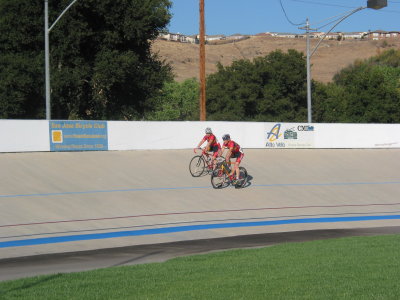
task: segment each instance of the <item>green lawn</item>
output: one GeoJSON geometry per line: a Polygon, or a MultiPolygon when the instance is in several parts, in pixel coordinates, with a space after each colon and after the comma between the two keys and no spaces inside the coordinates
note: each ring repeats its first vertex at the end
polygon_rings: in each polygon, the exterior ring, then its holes
{"type": "Polygon", "coordinates": [[[226,251],[212,254],[191,256],[174,259],[167,262],[125,267],[118,267],[78,273],[50,275],[12,281],[0,282],[0,299],[386,299],[400,299],[400,234],[371,237],[357,237],[326,240],[302,243],[291,243],[256,249],[226,251]]]}

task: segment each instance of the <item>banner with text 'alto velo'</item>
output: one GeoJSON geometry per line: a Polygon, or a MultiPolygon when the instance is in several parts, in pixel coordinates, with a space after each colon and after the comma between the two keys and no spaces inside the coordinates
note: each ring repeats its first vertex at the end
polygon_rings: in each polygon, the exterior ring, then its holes
{"type": "Polygon", "coordinates": [[[314,148],[315,126],[308,124],[300,123],[266,123],[264,133],[265,141],[265,148],[314,148]]]}

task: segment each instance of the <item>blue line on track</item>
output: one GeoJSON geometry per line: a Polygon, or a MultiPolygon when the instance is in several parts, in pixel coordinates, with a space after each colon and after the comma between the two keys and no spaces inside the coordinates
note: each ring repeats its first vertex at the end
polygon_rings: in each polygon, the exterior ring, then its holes
{"type": "Polygon", "coordinates": [[[400,215],[380,215],[375,216],[336,217],[320,218],[312,218],[288,219],[268,221],[250,222],[246,222],[207,224],[185,226],[181,226],[158,228],[139,230],[113,232],[63,236],[33,239],[17,240],[4,242],[0,242],[0,248],[4,248],[25,246],[49,244],[68,242],[93,240],[124,237],[133,236],[139,236],[174,233],[191,231],[215,229],[248,227],[265,226],[271,226],[291,224],[320,223],[351,222],[362,221],[385,220],[391,220],[400,219],[400,215]]]}
{"type": "MultiPolygon", "coordinates": [[[[138,188],[126,189],[104,190],[81,191],[75,192],[65,192],[49,193],[27,194],[5,195],[0,195],[0,198],[8,198],[31,197],[60,196],[69,195],[90,194],[103,193],[126,192],[154,191],[180,190],[203,189],[208,189],[212,186],[192,186],[190,187],[169,187],[161,188],[163,187],[149,188],[138,188]]],[[[255,185],[253,184],[249,187],[288,187],[311,186],[341,186],[364,185],[393,185],[400,184],[400,181],[394,181],[392,182],[359,182],[325,183],[297,183],[267,184],[255,185]]]]}
{"type": "Polygon", "coordinates": [[[153,191],[176,190],[180,190],[201,189],[210,188],[210,186],[197,187],[193,186],[194,187],[180,187],[158,188],[137,188],[127,189],[105,190],[94,190],[90,191],[68,192],[49,193],[33,194],[29,194],[7,195],[0,195],[0,198],[10,198],[27,197],[50,196],[71,195],[84,194],[107,193],[122,192],[126,192],[149,191],[153,191]]]}

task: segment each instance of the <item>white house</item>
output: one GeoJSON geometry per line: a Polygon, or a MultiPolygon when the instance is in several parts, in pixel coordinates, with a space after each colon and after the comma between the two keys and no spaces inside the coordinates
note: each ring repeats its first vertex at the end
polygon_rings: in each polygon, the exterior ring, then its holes
{"type": "Polygon", "coordinates": [[[400,39],[400,31],[389,31],[378,30],[374,31],[370,31],[364,35],[366,36],[370,39],[374,40],[391,39],[400,39]]]}
{"type": "Polygon", "coordinates": [[[207,36],[206,37],[206,41],[215,41],[222,40],[226,39],[225,35],[209,35],[207,36]]]}
{"type": "Polygon", "coordinates": [[[345,32],[347,33],[343,33],[344,40],[345,39],[362,39],[363,37],[366,33],[364,32],[345,32]]]}

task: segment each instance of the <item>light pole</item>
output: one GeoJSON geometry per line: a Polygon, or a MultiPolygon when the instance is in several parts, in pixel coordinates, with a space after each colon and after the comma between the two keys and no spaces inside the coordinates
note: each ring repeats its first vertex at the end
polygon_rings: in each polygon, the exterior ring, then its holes
{"type": "Polygon", "coordinates": [[[200,57],[199,59],[200,63],[200,75],[199,73],[200,79],[200,121],[205,121],[206,119],[206,100],[205,65],[205,28],[204,5],[204,0],[200,0],[199,4],[200,16],[199,29],[200,33],[199,41],[200,57]]]}
{"type": "Polygon", "coordinates": [[[44,30],[45,38],[45,80],[46,108],[46,119],[49,120],[51,119],[51,113],[50,90],[50,69],[49,48],[49,34],[52,29],[55,25],[65,13],[77,0],[73,0],[64,10],[49,28],[48,17],[48,0],[44,0],[44,4],[45,26],[44,30]]]}
{"type": "Polygon", "coordinates": [[[351,11],[347,14],[339,19],[331,28],[329,31],[324,34],[310,54],[310,41],[309,34],[310,30],[315,30],[310,28],[309,20],[307,17],[306,26],[302,27],[299,27],[299,29],[306,29],[306,37],[307,49],[306,47],[307,55],[307,101],[308,123],[312,123],[312,110],[311,87],[311,73],[310,60],[312,56],[316,51],[321,43],[325,38],[337,25],[350,16],[357,12],[366,8],[380,9],[387,6],[387,0],[367,0],[367,7],[359,7],[351,11]]]}

